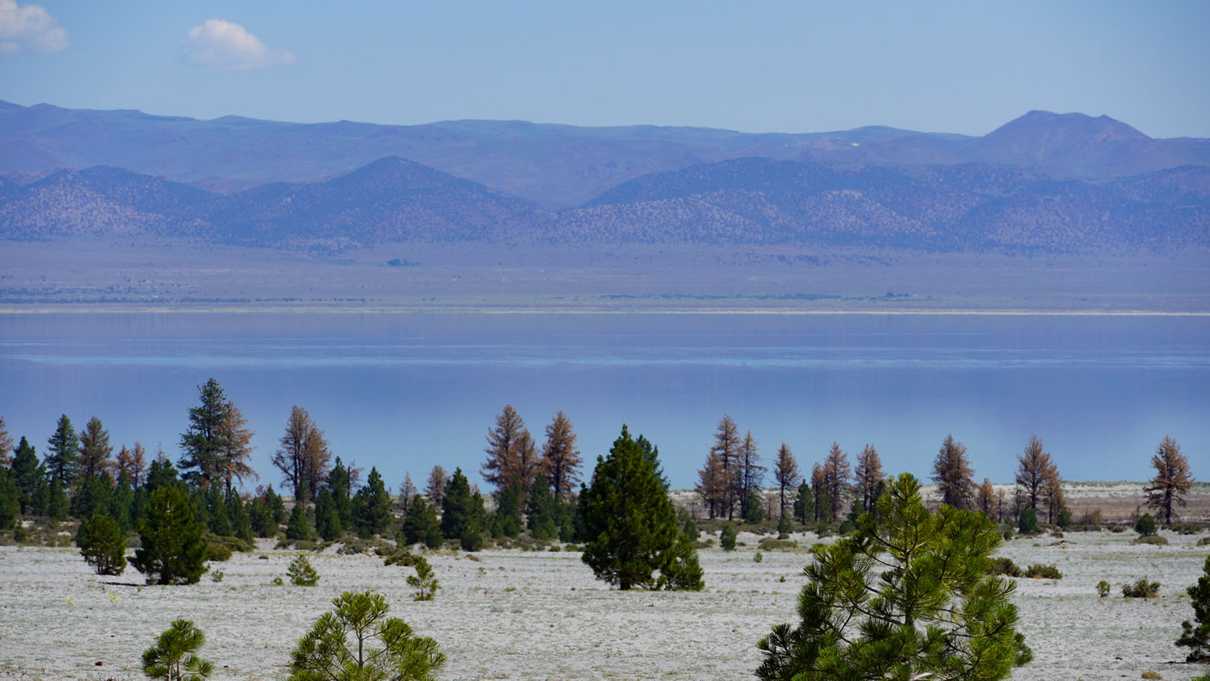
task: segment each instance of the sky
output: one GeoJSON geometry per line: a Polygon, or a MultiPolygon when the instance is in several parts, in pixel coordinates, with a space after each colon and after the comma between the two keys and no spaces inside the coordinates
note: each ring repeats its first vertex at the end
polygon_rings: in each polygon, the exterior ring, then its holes
{"type": "Polygon", "coordinates": [[[1210,39],[1210,1],[1181,1],[861,3],[542,2],[500,3],[367,1],[354,3],[234,2],[0,0],[0,98],[26,105],[42,102],[81,108],[133,108],[155,113],[210,118],[229,114],[293,121],[351,120],[406,124],[451,119],[517,119],[585,125],[650,124],[717,127],[751,131],[822,131],[877,124],[980,135],[1031,109],[1111,115],[1157,137],[1210,136],[1210,39]]]}

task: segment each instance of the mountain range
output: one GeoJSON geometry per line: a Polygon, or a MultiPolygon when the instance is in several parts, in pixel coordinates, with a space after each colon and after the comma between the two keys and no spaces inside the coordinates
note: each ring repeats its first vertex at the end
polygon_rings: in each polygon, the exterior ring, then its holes
{"type": "Polygon", "coordinates": [[[127,111],[95,111],[0,104],[0,239],[39,239],[149,235],[245,245],[337,249],[398,241],[544,241],[558,243],[787,243],[953,250],[1018,250],[1052,252],[1199,248],[1210,246],[1210,139],[1156,139],[1109,117],[1031,112],[981,137],[870,127],[831,133],[779,134],[646,126],[596,128],[500,121],[455,121],[405,127],[354,123],[295,124],[228,117],[208,121],[127,111]]]}

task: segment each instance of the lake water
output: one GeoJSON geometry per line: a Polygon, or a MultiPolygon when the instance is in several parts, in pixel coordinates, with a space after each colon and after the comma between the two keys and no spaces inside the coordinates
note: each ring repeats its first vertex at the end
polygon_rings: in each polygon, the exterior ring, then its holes
{"type": "Polygon", "coordinates": [[[60,412],[69,414],[79,427],[93,414],[105,421],[115,445],[140,440],[152,450],[162,445],[173,457],[198,385],[213,375],[243,410],[255,431],[255,465],[267,481],[279,482],[268,463],[292,404],[305,406],[326,433],[334,452],[364,467],[378,466],[394,489],[408,470],[419,483],[434,463],[478,472],[485,433],[503,404],[514,403],[537,438],[556,409],[564,409],[574,421],[586,459],[605,451],[623,421],[658,444],[673,486],[690,487],[721,415],[727,413],[755,435],[767,460],[785,440],[805,467],[825,454],[833,439],[853,454],[869,441],[877,446],[888,469],[926,475],[941,440],[951,432],[968,446],[978,477],[1010,481],[1015,458],[1032,432],[1042,436],[1068,479],[1143,479],[1152,450],[1166,432],[1180,440],[1199,478],[1210,478],[1210,319],[1162,317],[800,316],[751,315],[510,315],[180,314],[0,315],[0,410],[14,436],[28,435],[41,452],[60,412]]]}

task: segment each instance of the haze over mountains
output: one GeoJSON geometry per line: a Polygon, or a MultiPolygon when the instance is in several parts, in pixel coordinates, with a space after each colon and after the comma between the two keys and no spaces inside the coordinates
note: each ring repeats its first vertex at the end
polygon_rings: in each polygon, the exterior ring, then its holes
{"type": "Polygon", "coordinates": [[[522,241],[565,243],[811,244],[934,250],[1060,252],[1163,250],[1210,247],[1210,139],[1154,139],[1110,117],[1031,112],[981,137],[870,127],[832,133],[752,134],[722,130],[642,126],[595,128],[499,121],[453,121],[406,127],[354,123],[294,124],[229,117],[206,121],[122,111],[71,110],[45,105],[0,104],[0,238],[29,240],[76,237],[176,237],[242,245],[337,249],[393,242],[522,241]]]}

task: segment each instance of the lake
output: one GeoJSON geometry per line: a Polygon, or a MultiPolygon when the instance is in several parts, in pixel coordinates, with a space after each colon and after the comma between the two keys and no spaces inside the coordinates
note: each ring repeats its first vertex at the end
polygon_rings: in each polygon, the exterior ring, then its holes
{"type": "Polygon", "coordinates": [[[280,482],[268,463],[292,405],[304,405],[326,433],[334,453],[363,467],[378,466],[394,490],[407,470],[419,485],[434,463],[478,472],[487,429],[505,402],[515,405],[539,440],[554,411],[564,409],[574,422],[587,461],[606,450],[623,422],[657,443],[673,487],[691,487],[719,418],[726,413],[755,435],[767,461],[782,441],[789,443],[804,468],[823,456],[834,439],[852,455],[868,442],[877,445],[887,469],[926,475],[941,440],[950,432],[967,445],[978,477],[1009,482],[1016,457],[1032,432],[1042,436],[1067,479],[1140,479],[1149,476],[1149,455],[1166,432],[1179,439],[1200,478],[1210,474],[1210,319],[1203,317],[623,314],[264,314],[251,313],[0,314],[0,410],[15,438],[27,434],[41,453],[60,413],[67,413],[80,428],[94,414],[106,422],[113,445],[141,440],[152,452],[160,445],[173,457],[199,384],[213,375],[242,409],[256,433],[255,465],[265,481],[280,482]]]}

